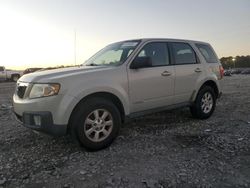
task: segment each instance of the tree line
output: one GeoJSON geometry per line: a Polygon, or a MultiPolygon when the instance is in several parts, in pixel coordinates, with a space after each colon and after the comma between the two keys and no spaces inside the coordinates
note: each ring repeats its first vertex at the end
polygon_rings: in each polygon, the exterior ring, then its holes
{"type": "Polygon", "coordinates": [[[231,56],[227,57],[222,57],[220,60],[224,68],[224,69],[235,68],[241,68],[250,67],[250,55],[246,55],[248,56],[236,56],[235,58],[231,56]]]}

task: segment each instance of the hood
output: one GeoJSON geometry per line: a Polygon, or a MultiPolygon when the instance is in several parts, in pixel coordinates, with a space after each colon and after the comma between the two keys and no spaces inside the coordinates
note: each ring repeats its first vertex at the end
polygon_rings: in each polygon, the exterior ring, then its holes
{"type": "Polygon", "coordinates": [[[86,73],[100,71],[107,69],[111,69],[113,67],[101,66],[81,66],[79,67],[61,68],[57,69],[41,71],[42,72],[36,72],[28,74],[25,75],[20,78],[19,81],[24,82],[40,82],[38,81],[44,82],[48,82],[59,79],[63,77],[67,77],[81,74],[86,73]]]}

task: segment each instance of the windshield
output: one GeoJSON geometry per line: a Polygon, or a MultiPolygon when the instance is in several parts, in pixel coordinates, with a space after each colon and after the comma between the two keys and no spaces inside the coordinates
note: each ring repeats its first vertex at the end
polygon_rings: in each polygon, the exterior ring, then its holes
{"type": "Polygon", "coordinates": [[[83,65],[88,66],[113,66],[121,64],[125,61],[134,50],[136,48],[140,41],[123,41],[125,42],[120,42],[109,45],[101,50],[84,63],[83,65]]]}

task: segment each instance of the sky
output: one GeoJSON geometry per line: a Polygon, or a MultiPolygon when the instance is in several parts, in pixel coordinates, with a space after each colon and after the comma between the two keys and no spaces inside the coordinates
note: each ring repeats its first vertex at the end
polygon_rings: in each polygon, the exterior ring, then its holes
{"type": "Polygon", "coordinates": [[[52,66],[81,64],[96,52],[107,45],[114,42],[123,40],[141,38],[176,38],[198,40],[208,42],[213,46],[219,57],[227,56],[246,55],[250,55],[250,0],[127,0],[123,1],[119,0],[0,0],[0,66],[13,69],[24,69],[30,67],[45,67],[52,66]]]}

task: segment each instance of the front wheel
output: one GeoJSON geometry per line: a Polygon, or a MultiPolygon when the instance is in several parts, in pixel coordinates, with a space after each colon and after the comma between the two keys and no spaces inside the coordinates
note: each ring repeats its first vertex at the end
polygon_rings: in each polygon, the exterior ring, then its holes
{"type": "Polygon", "coordinates": [[[196,99],[194,103],[190,108],[191,113],[193,117],[200,119],[205,119],[209,118],[212,114],[215,108],[216,104],[216,96],[214,90],[214,89],[209,86],[203,86],[205,87],[201,88],[197,95],[196,99]]]}
{"type": "Polygon", "coordinates": [[[110,145],[117,136],[118,135],[121,123],[121,118],[120,113],[116,106],[111,102],[105,99],[101,98],[93,98],[88,100],[81,103],[77,108],[73,117],[71,128],[71,132],[74,138],[75,138],[79,141],[81,145],[88,149],[93,150],[97,150],[102,149],[110,145]]]}

